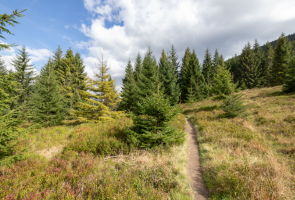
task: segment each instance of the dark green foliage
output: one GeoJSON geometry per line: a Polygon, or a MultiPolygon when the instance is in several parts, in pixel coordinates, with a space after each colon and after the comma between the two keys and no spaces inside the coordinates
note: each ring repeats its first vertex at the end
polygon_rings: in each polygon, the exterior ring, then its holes
{"type": "Polygon", "coordinates": [[[273,64],[271,70],[271,85],[274,86],[283,84],[283,82],[285,78],[286,70],[291,53],[292,47],[288,40],[288,38],[282,33],[276,44],[275,48],[274,49],[272,62],[273,64]]]}
{"type": "MultiPolygon", "coordinates": [[[[292,42],[294,45],[295,37],[295,33],[294,33],[292,34],[291,34],[287,36],[286,36],[290,42],[292,42]]],[[[272,48],[275,48],[276,44],[277,44],[278,40],[273,40],[275,41],[269,42],[272,48]]],[[[266,48],[266,44],[261,47],[264,52],[266,48]]]]}
{"type": "Polygon", "coordinates": [[[3,76],[4,76],[9,73],[8,72],[7,70],[4,62],[1,58],[0,56],[0,77],[3,76]]]}
{"type": "Polygon", "coordinates": [[[21,111],[22,107],[17,107],[19,108],[10,111],[10,105],[14,102],[16,97],[12,95],[18,92],[18,84],[15,80],[14,74],[13,73],[4,76],[0,76],[0,159],[11,154],[13,150],[14,143],[19,135],[18,127],[22,122],[22,118],[21,111]]]}
{"type": "Polygon", "coordinates": [[[211,55],[208,48],[207,47],[205,54],[204,60],[202,66],[202,73],[205,79],[206,82],[210,87],[213,81],[213,78],[216,73],[215,68],[213,66],[211,55]]]}
{"type": "Polygon", "coordinates": [[[222,54],[221,54],[219,58],[219,63],[217,64],[221,65],[224,65],[224,58],[222,54]]]}
{"type": "Polygon", "coordinates": [[[123,84],[122,88],[123,92],[122,96],[123,100],[120,102],[119,106],[119,110],[135,111],[134,110],[134,109],[138,100],[136,97],[136,93],[137,87],[134,77],[134,73],[132,67],[130,59],[125,69],[125,76],[123,80],[122,79],[123,84]]]}
{"type": "Polygon", "coordinates": [[[87,90],[86,83],[86,76],[85,67],[83,63],[83,61],[79,53],[77,52],[75,55],[74,59],[74,63],[71,68],[71,95],[72,93],[71,101],[73,105],[73,109],[77,109],[76,104],[81,101],[82,101],[81,95],[81,91],[82,92],[87,90]]]}
{"type": "Polygon", "coordinates": [[[196,100],[203,100],[203,99],[208,97],[209,95],[209,90],[204,78],[204,77],[201,72],[201,68],[199,62],[199,61],[194,50],[190,58],[189,65],[187,71],[186,90],[186,92],[184,96],[186,101],[188,98],[189,89],[192,88],[192,92],[195,99],[196,100]]]}
{"type": "MultiPolygon", "coordinates": [[[[75,66],[75,57],[73,52],[70,47],[64,56],[61,61],[61,67],[59,71],[58,78],[60,81],[61,79],[61,87],[63,95],[66,97],[66,106],[69,110],[73,108],[73,96],[74,96],[73,92],[72,88],[73,89],[71,80],[71,76],[72,76],[71,72],[75,66]]],[[[69,115],[69,114],[70,113],[66,114],[69,115]]]]}
{"type": "Polygon", "coordinates": [[[134,68],[134,79],[138,85],[139,81],[140,83],[140,78],[142,71],[142,59],[139,53],[138,54],[135,61],[134,68]]]}
{"type": "Polygon", "coordinates": [[[262,86],[270,86],[271,84],[271,74],[272,62],[273,50],[271,45],[268,41],[265,46],[265,51],[263,52],[262,65],[262,71],[261,73],[263,77],[262,84],[262,86]]]}
{"type": "Polygon", "coordinates": [[[35,88],[34,94],[32,96],[31,100],[33,112],[32,113],[32,120],[37,123],[42,123],[46,126],[58,125],[64,119],[65,115],[65,108],[64,97],[61,93],[61,91],[53,69],[53,65],[50,60],[41,70],[40,76],[35,88]]]}
{"type": "Polygon", "coordinates": [[[180,85],[182,98],[184,98],[185,100],[187,93],[188,77],[188,68],[191,55],[190,49],[187,46],[187,50],[186,48],[184,56],[182,59],[182,66],[180,72],[180,81],[179,79],[180,85]]]}
{"type": "Polygon", "coordinates": [[[248,43],[243,49],[242,53],[240,57],[240,64],[241,68],[240,68],[242,76],[242,79],[247,87],[248,89],[260,86],[261,80],[260,75],[261,77],[261,68],[258,61],[255,58],[255,54],[251,47],[250,43],[248,41],[248,43]]]}
{"type": "Polygon", "coordinates": [[[262,64],[263,56],[260,46],[257,40],[255,40],[255,43],[253,47],[254,59],[254,65],[255,65],[257,69],[256,71],[260,72],[259,73],[259,85],[256,86],[264,86],[265,78],[265,74],[261,73],[263,72],[263,68],[262,64]]]}
{"type": "Polygon", "coordinates": [[[167,59],[166,56],[166,55],[163,49],[159,64],[159,74],[161,85],[161,89],[168,98],[171,104],[172,105],[176,105],[179,101],[180,91],[178,81],[178,75],[175,66],[173,65],[173,61],[171,56],[170,55],[167,59]]]}
{"type": "Polygon", "coordinates": [[[7,75],[8,71],[7,70],[4,62],[1,58],[0,56],[0,77],[3,76],[7,75]]]}
{"type": "Polygon", "coordinates": [[[222,109],[225,113],[227,117],[232,118],[236,117],[241,116],[244,114],[246,108],[243,104],[242,100],[241,99],[241,94],[234,94],[235,90],[235,86],[232,82],[232,89],[231,94],[225,96],[225,99],[222,106],[222,109]]]}
{"type": "Polygon", "coordinates": [[[168,59],[169,58],[171,60],[172,64],[174,67],[176,73],[178,76],[180,65],[180,63],[178,61],[178,56],[176,51],[174,45],[172,45],[171,50],[169,53],[168,59]]]}
{"type": "Polygon", "coordinates": [[[30,60],[29,56],[26,50],[25,46],[24,45],[22,48],[16,56],[12,61],[12,65],[14,66],[16,71],[15,74],[16,81],[19,83],[19,88],[18,93],[17,106],[24,106],[26,102],[27,102],[29,98],[33,88],[33,84],[32,84],[35,78],[34,70],[33,66],[29,64],[30,60]]]}
{"type": "MultiPolygon", "coordinates": [[[[7,25],[15,26],[15,24],[19,24],[20,23],[16,21],[16,17],[17,18],[25,16],[22,14],[20,14],[26,10],[25,8],[25,10],[18,12],[17,10],[13,11],[13,14],[9,15],[5,14],[7,13],[1,14],[0,15],[0,38],[5,40],[6,39],[2,34],[2,33],[6,33],[12,35],[13,35],[7,28],[6,29],[7,25]]],[[[11,44],[6,44],[2,42],[1,41],[0,47],[0,51],[3,50],[8,49],[13,46],[15,46],[14,44],[10,45],[11,44]]]]}
{"type": "Polygon", "coordinates": [[[197,101],[196,96],[195,98],[194,92],[192,86],[190,87],[189,88],[187,92],[187,96],[186,103],[193,103],[197,101]]]}
{"type": "Polygon", "coordinates": [[[56,51],[54,52],[52,61],[53,63],[54,71],[58,80],[59,80],[61,84],[62,82],[62,68],[63,70],[62,63],[63,53],[61,48],[59,44],[58,47],[56,51]]]}
{"type": "Polygon", "coordinates": [[[176,107],[171,106],[169,101],[161,92],[157,94],[155,93],[151,95],[146,97],[142,102],[138,104],[139,111],[138,114],[132,114],[134,125],[132,129],[127,131],[127,139],[129,143],[136,146],[140,148],[151,148],[156,147],[162,144],[165,145],[181,144],[184,140],[184,133],[177,131],[177,129],[170,126],[171,121],[174,117],[180,113],[180,106],[174,106],[176,107]]]}
{"type": "Polygon", "coordinates": [[[219,100],[227,98],[225,97],[232,93],[232,91],[233,83],[236,91],[237,84],[235,84],[232,82],[232,78],[230,72],[225,65],[218,65],[218,70],[216,75],[215,75],[211,89],[211,92],[216,95],[213,99],[215,100],[219,100]]]}
{"type": "Polygon", "coordinates": [[[159,80],[158,73],[158,69],[157,65],[156,60],[150,48],[149,48],[146,54],[142,63],[142,71],[140,75],[140,80],[138,84],[139,88],[140,97],[140,101],[148,96],[152,95],[153,93],[157,92],[158,88],[159,80]]]}
{"type": "Polygon", "coordinates": [[[295,90],[295,56],[293,56],[290,60],[287,67],[286,72],[285,78],[284,81],[283,91],[288,93],[290,92],[294,92],[295,90]]]}
{"type": "Polygon", "coordinates": [[[222,64],[219,62],[221,61],[220,58],[218,50],[216,48],[213,59],[213,64],[212,62],[213,66],[213,71],[217,72],[218,66],[218,65],[222,64]]]}
{"type": "Polygon", "coordinates": [[[235,78],[235,83],[239,83],[239,85],[241,85],[241,81],[238,81],[242,79],[242,75],[240,69],[240,63],[239,58],[236,53],[234,57],[230,59],[225,62],[225,65],[228,66],[229,71],[230,69],[231,74],[233,74],[235,78]]]}

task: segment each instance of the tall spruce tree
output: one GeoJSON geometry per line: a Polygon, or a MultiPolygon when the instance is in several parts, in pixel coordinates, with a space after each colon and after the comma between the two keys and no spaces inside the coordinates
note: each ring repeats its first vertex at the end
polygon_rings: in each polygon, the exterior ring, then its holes
{"type": "Polygon", "coordinates": [[[59,44],[58,47],[56,51],[54,52],[52,61],[53,63],[54,69],[55,75],[56,73],[56,78],[58,79],[61,84],[62,82],[62,76],[63,72],[62,74],[63,69],[62,64],[63,52],[59,44]]]}
{"type": "Polygon", "coordinates": [[[138,54],[135,61],[134,66],[134,79],[137,84],[140,82],[140,78],[142,71],[142,59],[140,54],[138,52],[138,54]]]}
{"type": "Polygon", "coordinates": [[[178,82],[178,74],[174,65],[173,66],[173,61],[171,56],[170,55],[167,59],[165,52],[163,48],[162,53],[162,54],[160,58],[159,67],[159,76],[161,84],[161,87],[164,93],[168,98],[171,105],[173,105],[177,104],[179,100],[180,90],[178,82]]]}
{"type": "Polygon", "coordinates": [[[210,86],[212,84],[213,78],[216,72],[213,71],[213,69],[212,58],[208,48],[206,50],[204,59],[202,67],[202,73],[205,79],[206,83],[210,86]]]}
{"type": "Polygon", "coordinates": [[[234,78],[235,83],[239,83],[240,86],[242,78],[242,77],[240,69],[240,65],[239,58],[236,53],[235,56],[232,58],[226,61],[225,64],[227,66],[231,73],[232,74],[234,75],[235,79],[234,78]]]}
{"type": "Polygon", "coordinates": [[[18,126],[23,122],[22,118],[21,106],[15,109],[11,110],[10,107],[14,102],[16,98],[14,94],[18,92],[18,84],[15,80],[15,77],[13,73],[11,73],[0,77],[0,160],[6,156],[12,155],[14,145],[16,140],[20,134],[18,126]]]}
{"type": "Polygon", "coordinates": [[[290,57],[292,49],[292,47],[290,43],[284,33],[282,33],[278,40],[274,49],[273,57],[272,62],[273,63],[271,73],[271,85],[274,86],[283,84],[283,82],[285,78],[286,70],[290,57]]]}
{"type": "MultiPolygon", "coordinates": [[[[199,61],[195,52],[195,50],[193,50],[193,52],[190,58],[188,69],[188,84],[186,88],[186,94],[187,94],[189,93],[189,89],[192,88],[192,93],[193,97],[197,100],[203,100],[203,99],[208,97],[208,87],[205,81],[205,79],[201,72],[201,68],[199,62],[199,61]]],[[[187,98],[188,95],[186,95],[187,98]]]]}
{"type": "Polygon", "coordinates": [[[180,66],[180,64],[178,60],[178,56],[175,48],[174,45],[172,45],[171,50],[170,52],[169,50],[169,54],[168,57],[171,61],[177,75],[179,74],[180,66]]]}
{"type": "Polygon", "coordinates": [[[140,54],[138,52],[136,59],[135,58],[134,69],[134,73],[135,89],[135,95],[134,93],[136,101],[140,101],[139,100],[141,96],[141,92],[139,87],[140,83],[140,78],[142,75],[142,59],[140,54]]]}
{"type": "Polygon", "coordinates": [[[136,97],[136,92],[137,86],[135,81],[134,74],[132,66],[130,59],[125,69],[125,76],[123,80],[122,79],[123,84],[122,89],[122,100],[119,105],[119,110],[135,111],[134,110],[137,104],[138,100],[136,97]]]}
{"type": "Polygon", "coordinates": [[[0,76],[4,76],[8,74],[8,71],[7,70],[4,62],[1,58],[0,56],[0,76]]]}
{"type": "Polygon", "coordinates": [[[222,54],[219,56],[219,59],[218,64],[220,65],[224,65],[224,58],[222,54]]]}
{"type": "Polygon", "coordinates": [[[260,78],[259,82],[260,82],[258,86],[264,86],[265,84],[264,85],[265,79],[265,74],[261,73],[263,72],[262,62],[263,58],[263,55],[259,44],[256,38],[255,41],[253,48],[254,58],[254,64],[257,68],[257,71],[259,71],[259,80],[260,78]]]}
{"type": "Polygon", "coordinates": [[[73,105],[73,109],[77,109],[76,106],[77,102],[82,101],[81,96],[81,91],[86,91],[86,76],[85,67],[82,59],[79,53],[77,52],[75,55],[74,59],[74,63],[75,64],[71,65],[71,91],[72,95],[71,100],[73,105]]]}
{"type": "Polygon", "coordinates": [[[158,70],[156,60],[150,48],[150,46],[148,50],[149,51],[147,51],[143,60],[142,67],[142,72],[140,78],[139,87],[141,99],[140,101],[147,96],[149,96],[156,92],[157,92],[159,83],[158,70]]]}
{"type": "Polygon", "coordinates": [[[28,100],[32,91],[33,87],[33,82],[35,78],[35,75],[33,66],[29,64],[30,60],[28,53],[24,45],[19,51],[15,58],[12,60],[12,64],[15,68],[16,72],[15,71],[15,76],[16,80],[19,84],[19,89],[20,89],[18,93],[17,106],[24,106],[25,104],[28,100]]]}
{"type": "Polygon", "coordinates": [[[290,60],[287,67],[286,72],[285,78],[284,81],[283,91],[288,93],[291,92],[295,92],[295,55],[293,55],[293,56],[290,60]]]}
{"type": "Polygon", "coordinates": [[[33,108],[32,117],[33,121],[38,123],[42,123],[47,126],[57,125],[61,123],[65,116],[65,106],[64,97],[61,90],[54,71],[54,65],[50,59],[47,64],[42,68],[40,74],[39,79],[36,85],[35,90],[30,100],[33,108]]]}
{"type": "MultiPolygon", "coordinates": [[[[20,133],[18,126],[22,123],[22,118],[20,111],[22,108],[21,106],[14,110],[10,110],[11,106],[15,100],[17,96],[13,94],[19,93],[19,89],[18,83],[15,79],[15,73],[7,73],[4,69],[6,68],[1,68],[0,83],[0,160],[6,156],[11,156],[13,150],[13,146],[18,137],[20,133]]],[[[0,14],[0,39],[7,39],[1,34],[4,33],[13,34],[6,28],[9,24],[13,26],[20,23],[15,20],[25,15],[21,14],[24,10],[20,12],[16,10],[11,14],[0,14]]],[[[9,49],[12,45],[1,42],[0,47],[0,51],[2,50],[9,49]]],[[[15,159],[18,155],[14,155],[15,159]]]]}
{"type": "Polygon", "coordinates": [[[240,68],[243,79],[244,80],[242,80],[249,89],[252,88],[260,86],[261,80],[260,78],[261,74],[261,69],[255,60],[255,56],[254,52],[251,47],[251,44],[248,42],[243,49],[240,58],[240,64],[241,68],[240,68]]]}
{"type": "Polygon", "coordinates": [[[67,116],[70,116],[71,109],[73,109],[74,104],[73,97],[74,97],[72,81],[72,71],[74,67],[75,69],[75,57],[73,52],[71,48],[69,48],[64,56],[61,60],[61,65],[58,66],[60,67],[56,69],[58,80],[60,81],[60,85],[62,90],[63,95],[65,96],[65,100],[66,104],[65,106],[67,109],[67,116]]]}
{"type": "Polygon", "coordinates": [[[272,62],[273,50],[271,45],[268,41],[265,46],[265,51],[263,52],[262,63],[262,72],[260,72],[264,75],[262,85],[265,87],[269,87],[271,84],[271,74],[272,62]]]}
{"type": "Polygon", "coordinates": [[[213,71],[217,72],[218,66],[220,63],[220,58],[218,50],[216,48],[213,59],[213,64],[212,62],[213,66],[213,71]]]}
{"type": "Polygon", "coordinates": [[[101,59],[99,59],[99,64],[95,65],[99,72],[95,72],[95,79],[93,80],[87,77],[87,87],[89,91],[85,90],[81,92],[81,97],[83,100],[77,103],[77,110],[72,110],[72,115],[78,118],[83,121],[97,121],[95,122],[103,121],[107,121],[121,116],[122,112],[115,111],[119,102],[122,100],[119,98],[120,94],[118,94],[115,88],[115,80],[111,79],[111,77],[108,73],[109,68],[107,67],[107,63],[104,59],[103,54],[101,54],[101,59]]]}
{"type": "Polygon", "coordinates": [[[191,52],[189,48],[187,46],[187,50],[186,48],[184,56],[182,59],[182,64],[180,72],[180,78],[179,82],[180,82],[181,95],[183,99],[186,99],[187,91],[187,87],[189,84],[188,69],[189,63],[191,56],[191,52]]]}

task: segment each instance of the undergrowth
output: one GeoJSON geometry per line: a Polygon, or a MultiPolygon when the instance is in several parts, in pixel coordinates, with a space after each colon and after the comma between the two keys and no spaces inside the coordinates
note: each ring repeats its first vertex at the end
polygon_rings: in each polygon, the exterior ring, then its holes
{"type": "MultiPolygon", "coordinates": [[[[4,165],[0,166],[0,199],[191,199],[191,194],[189,188],[186,169],[187,157],[186,144],[178,146],[161,146],[152,150],[139,150],[130,148],[125,141],[125,130],[132,125],[132,121],[126,117],[115,121],[100,123],[92,123],[76,125],[67,125],[48,128],[37,129],[26,136],[20,139],[15,151],[17,153],[24,152],[25,158],[10,165],[4,165]]],[[[183,132],[185,122],[184,115],[179,115],[172,125],[183,132]]]]}

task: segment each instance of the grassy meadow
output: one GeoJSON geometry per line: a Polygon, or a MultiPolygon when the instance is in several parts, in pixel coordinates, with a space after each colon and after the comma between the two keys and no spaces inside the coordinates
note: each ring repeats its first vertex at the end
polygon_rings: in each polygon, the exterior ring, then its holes
{"type": "MultiPolygon", "coordinates": [[[[130,148],[125,141],[125,130],[132,125],[132,120],[128,118],[123,118],[119,120],[102,123],[91,123],[75,125],[68,121],[61,126],[36,129],[25,135],[20,140],[16,147],[15,151],[22,154],[22,160],[15,162],[10,165],[4,165],[0,166],[0,199],[120,199],[191,199],[191,193],[189,185],[187,170],[187,137],[185,143],[179,146],[167,147],[162,146],[151,150],[142,150],[134,148],[130,148]]],[[[184,115],[180,115],[174,120],[173,125],[183,132],[185,121],[184,115]]]]}
{"type": "Polygon", "coordinates": [[[220,107],[221,103],[209,99],[198,103],[182,105],[183,113],[189,117],[197,130],[202,165],[204,178],[210,194],[210,199],[257,199],[262,200],[295,199],[295,94],[288,94],[281,93],[281,86],[278,87],[244,90],[242,99],[247,108],[247,113],[241,118],[235,118],[231,119],[225,118],[224,113],[220,107]]]}

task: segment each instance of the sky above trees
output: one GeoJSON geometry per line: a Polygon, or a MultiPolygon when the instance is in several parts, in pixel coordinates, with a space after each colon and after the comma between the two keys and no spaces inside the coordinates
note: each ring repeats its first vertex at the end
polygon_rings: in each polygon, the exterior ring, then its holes
{"type": "Polygon", "coordinates": [[[10,61],[21,46],[25,44],[31,57],[33,66],[39,71],[53,51],[60,45],[65,52],[70,47],[75,51],[80,51],[86,67],[87,73],[92,76],[97,57],[102,50],[107,58],[112,77],[117,79],[117,86],[121,85],[129,57],[133,63],[138,52],[143,54],[147,51],[149,44],[158,61],[163,47],[168,53],[173,43],[180,58],[182,58],[186,47],[194,48],[199,59],[202,63],[206,48],[213,54],[216,48],[227,58],[232,57],[235,53],[240,54],[244,46],[248,41],[253,45],[256,38],[260,44],[277,39],[283,31],[287,35],[295,32],[295,2],[291,0],[250,0],[246,1],[234,0],[176,0],[170,1],[146,0],[86,0],[82,1],[58,0],[45,1],[37,0],[12,0],[0,2],[1,13],[10,13],[15,9],[21,10],[28,9],[25,13],[25,17],[18,20],[21,24],[14,27],[8,27],[15,36],[3,35],[8,39],[2,42],[18,44],[20,46],[1,53],[2,58],[10,69],[10,61]]]}

